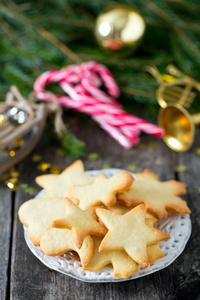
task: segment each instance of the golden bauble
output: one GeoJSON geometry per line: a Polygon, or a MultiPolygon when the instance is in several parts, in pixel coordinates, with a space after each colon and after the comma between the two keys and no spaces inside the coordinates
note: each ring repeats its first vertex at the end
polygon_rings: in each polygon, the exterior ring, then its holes
{"type": "Polygon", "coordinates": [[[118,6],[104,12],[97,17],[95,28],[95,33],[96,39],[98,43],[102,49],[113,54],[115,53],[120,56],[126,56],[133,52],[138,46],[143,38],[146,26],[143,18],[137,11],[132,8],[125,6],[118,6]]]}

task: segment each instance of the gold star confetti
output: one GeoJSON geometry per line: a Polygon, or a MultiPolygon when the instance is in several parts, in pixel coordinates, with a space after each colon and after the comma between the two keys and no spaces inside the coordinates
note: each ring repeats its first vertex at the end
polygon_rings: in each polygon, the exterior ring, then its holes
{"type": "Polygon", "coordinates": [[[157,147],[156,143],[152,143],[154,142],[148,144],[149,148],[154,149],[157,147]]]}
{"type": "Polygon", "coordinates": [[[92,152],[94,153],[90,153],[88,156],[88,159],[91,160],[97,160],[99,157],[98,153],[92,152]]]}
{"type": "Polygon", "coordinates": [[[35,154],[32,156],[32,160],[33,162],[37,162],[41,161],[42,158],[41,155],[37,154],[35,154]]]}
{"type": "Polygon", "coordinates": [[[44,172],[48,170],[51,166],[51,164],[50,163],[42,162],[37,166],[37,168],[38,170],[44,172]]]}
{"type": "Polygon", "coordinates": [[[3,180],[5,184],[10,190],[15,191],[16,191],[16,190],[18,186],[18,178],[20,174],[19,174],[18,170],[14,168],[10,168],[9,171],[9,173],[4,174],[1,176],[1,180],[3,180]]]}
{"type": "Polygon", "coordinates": [[[22,137],[20,138],[19,138],[14,141],[14,145],[16,148],[20,148],[22,145],[24,141],[22,137]]]}
{"type": "Polygon", "coordinates": [[[1,126],[7,121],[7,117],[3,114],[0,114],[0,126],[1,126]]]}
{"type": "Polygon", "coordinates": [[[59,156],[64,156],[66,154],[64,150],[62,148],[58,148],[56,151],[56,155],[59,156]]]}
{"type": "Polygon", "coordinates": [[[13,178],[15,178],[19,177],[20,173],[19,175],[19,171],[15,170],[17,169],[12,168],[8,171],[10,172],[10,176],[13,178]]]}
{"type": "Polygon", "coordinates": [[[102,167],[102,169],[109,169],[111,166],[108,164],[104,164],[102,167]]]}
{"type": "Polygon", "coordinates": [[[187,169],[188,168],[184,165],[179,165],[176,170],[178,173],[181,173],[186,171],[187,169]]]}
{"type": "Polygon", "coordinates": [[[14,157],[16,153],[14,150],[10,150],[12,151],[9,151],[9,155],[10,157],[14,157]]]}
{"type": "Polygon", "coordinates": [[[11,178],[9,179],[5,182],[5,183],[10,190],[15,191],[16,191],[17,187],[18,179],[16,178],[11,178]]]}
{"type": "Polygon", "coordinates": [[[146,148],[146,145],[143,143],[141,143],[137,145],[137,147],[138,149],[142,149],[146,148]]]}
{"type": "Polygon", "coordinates": [[[199,155],[200,155],[200,148],[196,148],[195,151],[196,154],[199,155]]]}
{"type": "Polygon", "coordinates": [[[52,166],[50,169],[50,173],[53,174],[59,174],[60,172],[60,168],[57,166],[52,166]]]}
{"type": "Polygon", "coordinates": [[[131,164],[129,165],[128,165],[127,169],[132,172],[136,170],[137,170],[138,167],[136,165],[132,164],[131,164]]]}

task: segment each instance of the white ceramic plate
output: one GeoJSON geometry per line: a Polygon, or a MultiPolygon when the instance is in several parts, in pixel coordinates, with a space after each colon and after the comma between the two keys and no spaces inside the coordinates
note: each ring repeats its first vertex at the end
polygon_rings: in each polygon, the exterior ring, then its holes
{"type": "MultiPolygon", "coordinates": [[[[159,243],[162,251],[164,252],[165,256],[157,261],[152,265],[150,264],[147,269],[142,269],[139,265],[139,271],[127,279],[117,278],[113,276],[112,267],[108,266],[103,268],[101,271],[97,272],[83,271],[80,262],[71,252],[61,255],[53,257],[43,254],[40,247],[34,246],[28,237],[26,225],[24,229],[25,240],[28,246],[34,255],[45,265],[49,268],[55,270],[64,274],[85,282],[117,282],[135,279],[141,277],[148,275],[167,267],[181,254],[184,249],[189,238],[191,233],[191,221],[189,215],[170,215],[168,218],[162,219],[158,222],[157,228],[169,234],[171,238],[168,240],[159,243]]],[[[99,170],[87,171],[86,174],[96,176],[103,173],[108,177],[110,177],[119,172],[125,171],[120,169],[105,169],[103,170],[99,170]]],[[[45,190],[43,190],[35,197],[44,197],[45,193],[45,190]]],[[[131,173],[134,177],[135,177],[135,174],[131,173]]]]}

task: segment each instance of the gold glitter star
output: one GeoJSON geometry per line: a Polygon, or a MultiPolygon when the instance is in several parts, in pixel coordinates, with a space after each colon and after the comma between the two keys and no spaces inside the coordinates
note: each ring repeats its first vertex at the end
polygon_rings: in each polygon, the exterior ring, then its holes
{"type": "Polygon", "coordinates": [[[135,172],[133,171],[137,170],[138,167],[136,166],[137,165],[132,164],[128,165],[128,170],[132,172],[135,172]]]}
{"type": "Polygon", "coordinates": [[[200,148],[196,148],[195,151],[196,154],[199,155],[200,155],[200,148]]]}
{"type": "Polygon", "coordinates": [[[179,165],[176,170],[177,172],[181,173],[186,171],[187,169],[188,168],[184,165],[179,165]]]}
{"type": "Polygon", "coordinates": [[[37,169],[40,171],[44,172],[48,170],[51,166],[50,164],[45,162],[41,162],[38,166],[37,169]]]}
{"type": "Polygon", "coordinates": [[[88,159],[91,160],[97,160],[99,157],[98,153],[92,152],[94,153],[90,153],[88,156],[88,159]]]}

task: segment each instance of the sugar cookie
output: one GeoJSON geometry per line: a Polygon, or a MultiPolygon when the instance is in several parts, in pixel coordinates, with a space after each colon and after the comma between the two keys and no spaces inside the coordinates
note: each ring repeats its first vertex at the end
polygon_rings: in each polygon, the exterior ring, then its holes
{"type": "Polygon", "coordinates": [[[69,187],[75,184],[79,184],[82,185],[86,184],[90,184],[94,181],[94,177],[84,174],[84,166],[82,160],[78,160],[64,170],[61,174],[51,174],[43,175],[36,177],[36,181],[38,185],[47,190],[47,194],[44,196],[47,198],[56,198],[60,197],[64,198],[68,196],[68,191],[69,187]]]}
{"type": "Polygon", "coordinates": [[[65,206],[66,216],[62,218],[53,221],[52,223],[52,227],[58,228],[62,228],[71,229],[75,240],[76,245],[79,249],[82,245],[84,238],[89,235],[95,235],[100,237],[104,237],[107,231],[105,227],[96,220],[96,214],[94,217],[94,212],[89,210],[88,211],[84,211],[82,210],[73,203],[67,198],[65,198],[65,206]]]}
{"type": "Polygon", "coordinates": [[[107,178],[105,175],[101,174],[97,176],[92,184],[86,185],[75,185],[69,188],[69,196],[77,201],[80,208],[84,210],[88,209],[90,207],[98,205],[102,203],[106,205],[112,205],[116,203],[116,194],[120,192],[120,191],[124,191],[128,189],[131,185],[134,179],[129,173],[125,172],[121,172],[116,174],[110,178],[107,178]]]}
{"type": "Polygon", "coordinates": [[[147,246],[166,239],[170,238],[168,234],[161,231],[157,229],[151,227],[145,224],[145,206],[142,204],[123,215],[120,215],[110,211],[100,208],[96,210],[97,214],[101,220],[109,230],[108,232],[102,241],[99,250],[101,252],[105,251],[118,250],[125,250],[128,255],[139,264],[143,266],[143,267],[147,267],[149,262],[147,252],[147,246]]]}
{"type": "Polygon", "coordinates": [[[127,191],[118,194],[118,198],[120,201],[124,201],[125,204],[129,206],[135,206],[141,203],[145,204],[146,211],[153,215],[157,218],[162,218],[167,217],[168,214],[167,209],[173,210],[176,214],[186,214],[190,213],[190,209],[188,207],[186,202],[178,197],[178,195],[182,195],[186,193],[186,184],[179,182],[175,180],[171,180],[163,182],[160,182],[157,175],[153,173],[146,169],[143,173],[137,173],[138,180],[134,181],[130,189],[127,191]]]}

